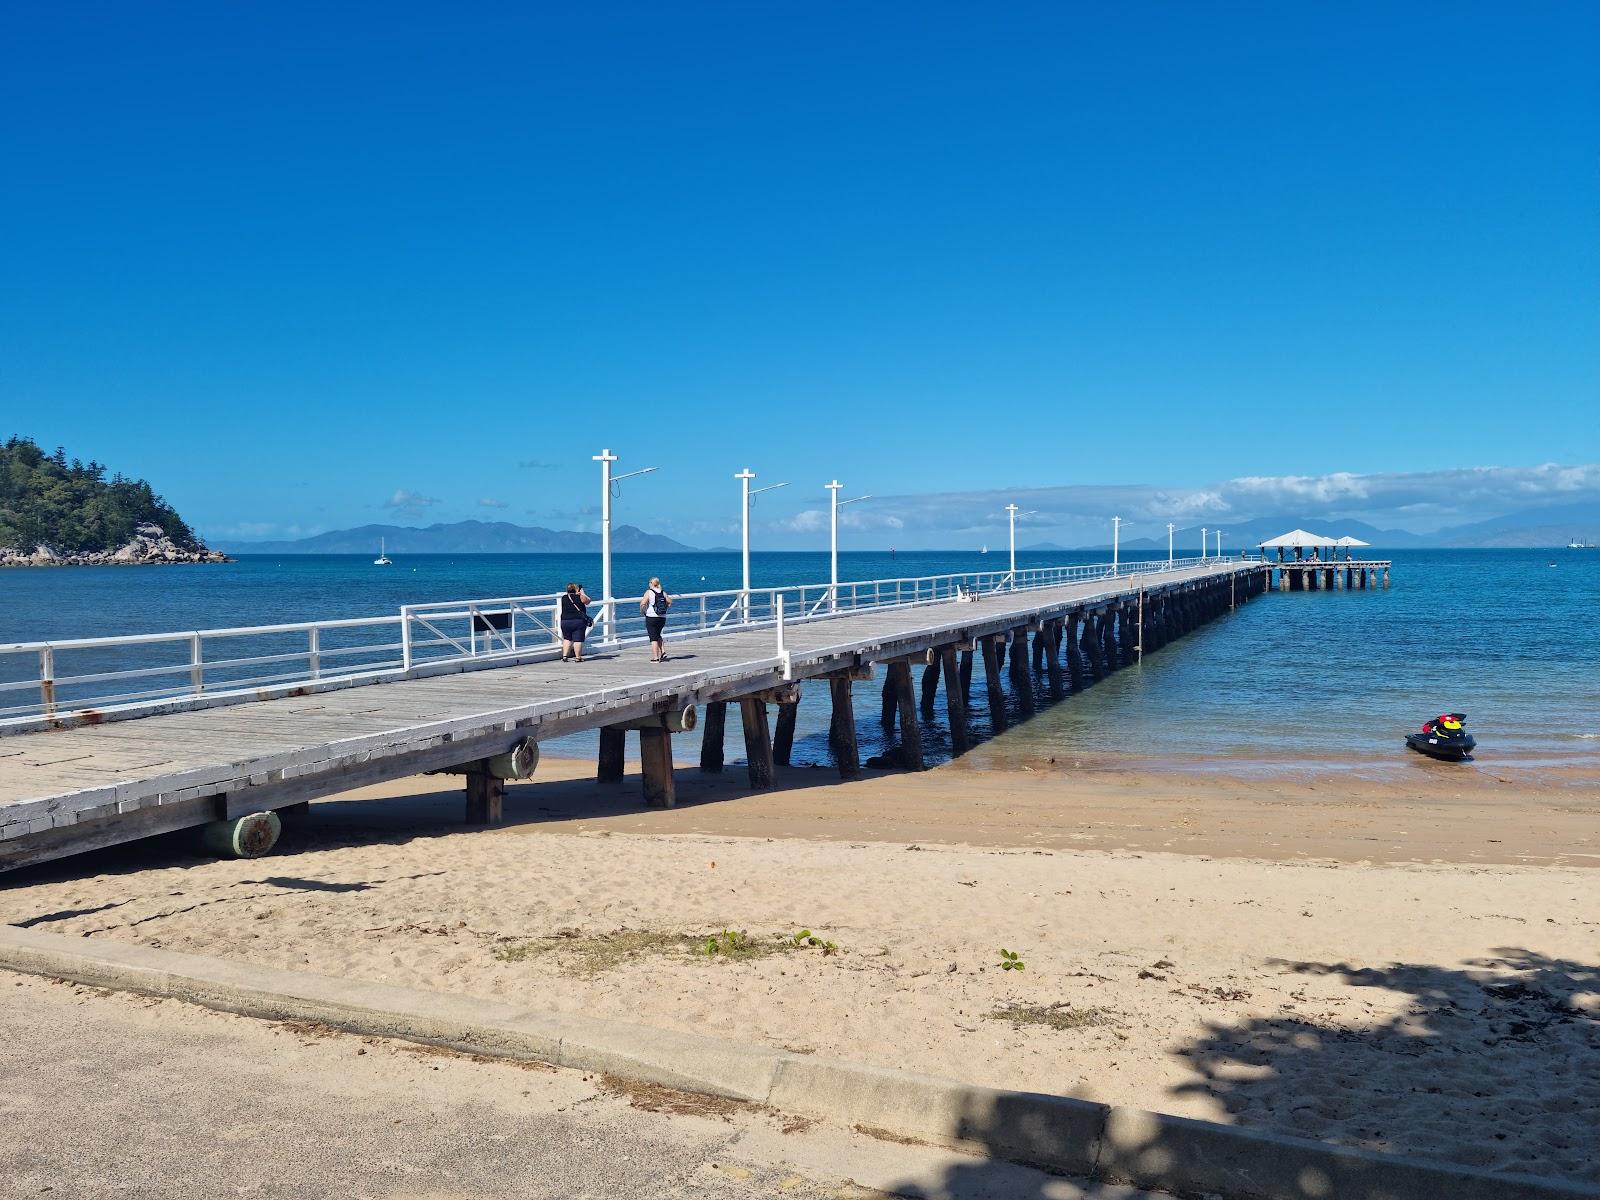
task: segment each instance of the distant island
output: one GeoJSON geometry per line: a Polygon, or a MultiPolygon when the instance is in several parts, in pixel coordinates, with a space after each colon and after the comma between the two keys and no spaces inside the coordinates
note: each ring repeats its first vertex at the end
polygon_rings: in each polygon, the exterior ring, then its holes
{"type": "MultiPolygon", "coordinates": [[[[599,532],[562,531],[498,522],[467,520],[451,523],[439,523],[424,528],[381,524],[328,532],[296,540],[232,544],[235,553],[266,554],[333,554],[376,553],[381,543],[389,554],[491,553],[598,553],[602,546],[599,532]]],[[[617,553],[639,552],[663,554],[697,552],[695,548],[661,535],[647,533],[632,525],[620,525],[612,530],[612,548],[617,553]]]]}
{"type": "Polygon", "coordinates": [[[127,565],[226,562],[227,556],[206,547],[172,506],[155,493],[148,481],[114,474],[107,480],[105,466],[95,461],[68,460],[63,447],[48,455],[31,439],[15,435],[0,446],[0,566],[127,565]]]}

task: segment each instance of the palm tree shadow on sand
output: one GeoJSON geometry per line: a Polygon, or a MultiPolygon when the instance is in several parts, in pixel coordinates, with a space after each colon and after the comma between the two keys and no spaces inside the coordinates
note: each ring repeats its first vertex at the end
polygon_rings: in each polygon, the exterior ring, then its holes
{"type": "MultiPolygon", "coordinates": [[[[1286,1016],[1213,1026],[1181,1050],[1202,1079],[1175,1090],[1178,1095],[1201,1094],[1221,1102],[1236,1125],[1361,1149],[1578,1184],[1600,1183],[1600,967],[1505,946],[1458,969],[1402,964],[1370,969],[1346,964],[1268,960],[1290,974],[1338,978],[1351,986],[1392,992],[1379,1007],[1392,1011],[1394,999],[1407,997],[1399,1011],[1371,1022],[1286,1016]]],[[[1005,1194],[1029,1200],[1127,1195],[1114,1187],[1055,1180],[1008,1190],[1010,1164],[981,1158],[948,1167],[940,1181],[906,1180],[893,1194],[944,1200],[1005,1194]]],[[[1002,1106],[971,1105],[960,1121],[962,1136],[998,1155],[1016,1143],[1018,1126],[1002,1106]]],[[[1134,1149],[1149,1162],[1184,1153],[1180,1140],[1165,1144],[1158,1129],[1134,1149]]],[[[1299,1200],[1321,1200],[1333,1193],[1314,1179],[1304,1189],[1283,1191],[1299,1200]]],[[[1382,1163],[1370,1167],[1371,1184],[1394,1183],[1382,1163]]],[[[1349,1194],[1367,1194],[1356,1165],[1349,1194]]],[[[1502,1195],[1518,1195],[1515,1182],[1502,1195]]]]}

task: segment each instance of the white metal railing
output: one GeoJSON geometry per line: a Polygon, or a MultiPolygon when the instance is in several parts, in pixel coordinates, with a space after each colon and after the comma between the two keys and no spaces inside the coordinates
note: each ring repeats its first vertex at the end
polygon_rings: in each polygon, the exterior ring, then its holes
{"type": "MultiPolygon", "coordinates": [[[[397,615],[181,632],[0,644],[0,728],[66,713],[113,710],[253,691],[270,694],[331,680],[375,682],[454,662],[524,661],[555,655],[559,645],[558,593],[405,605],[397,615]]],[[[673,597],[670,631],[674,639],[763,627],[776,629],[776,656],[787,665],[783,628],[856,612],[907,607],[1078,582],[1141,577],[1231,560],[1193,558],[1039,568],[970,572],[847,582],[687,593],[673,597]]],[[[644,618],[633,599],[614,599],[608,624],[602,600],[591,606],[596,631],[611,630],[606,646],[646,641],[644,618]]]]}

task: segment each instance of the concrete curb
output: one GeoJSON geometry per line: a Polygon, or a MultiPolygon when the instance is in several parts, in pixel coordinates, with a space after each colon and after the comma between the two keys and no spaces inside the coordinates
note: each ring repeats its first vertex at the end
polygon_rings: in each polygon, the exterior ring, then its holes
{"type": "Polygon", "coordinates": [[[1600,1199],[1600,1188],[1383,1154],[1065,1097],[1005,1091],[583,1016],[535,1012],[505,1003],[274,969],[219,959],[0,925],[0,968],[96,986],[166,997],[260,1018],[321,1022],[347,1030],[586,1070],[767,1105],[1101,1180],[1192,1195],[1220,1195],[1231,1200],[1537,1200],[1600,1199]]]}

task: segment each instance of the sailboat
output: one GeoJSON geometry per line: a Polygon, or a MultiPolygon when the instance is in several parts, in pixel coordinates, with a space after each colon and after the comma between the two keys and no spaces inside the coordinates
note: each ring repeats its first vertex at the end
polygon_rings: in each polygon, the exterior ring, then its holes
{"type": "Polygon", "coordinates": [[[380,538],[380,554],[378,558],[374,560],[373,565],[392,565],[392,561],[386,556],[384,539],[380,538]]]}
{"type": "Polygon", "coordinates": [[[986,554],[990,551],[985,543],[981,548],[980,553],[982,554],[986,554]]]}

